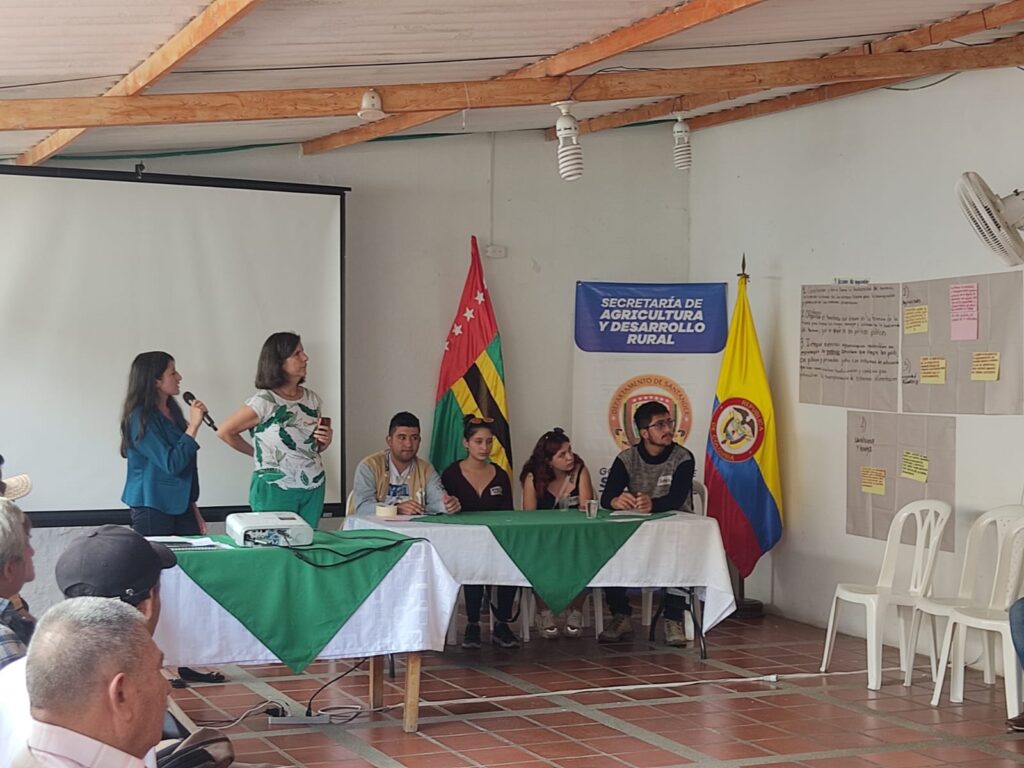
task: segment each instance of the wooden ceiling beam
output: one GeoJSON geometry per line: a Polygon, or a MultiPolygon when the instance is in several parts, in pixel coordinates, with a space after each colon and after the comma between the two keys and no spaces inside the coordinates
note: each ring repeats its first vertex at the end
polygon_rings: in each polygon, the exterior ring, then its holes
{"type": "MultiPolygon", "coordinates": [[[[960,37],[998,28],[1024,20],[1024,0],[1011,0],[988,8],[971,12],[839,52],[826,57],[888,53],[914,50],[940,44],[960,37]]],[[[677,111],[692,111],[723,102],[763,92],[766,89],[749,89],[744,91],[706,94],[670,99],[580,121],[579,126],[581,135],[665,117],[677,111]]],[[[847,87],[842,89],[831,89],[832,94],[843,90],[842,96],[872,90],[868,87],[856,89],[847,87]]],[[[554,128],[546,130],[547,140],[555,140],[554,128]]],[[[877,89],[892,83],[874,83],[877,89]]],[[[820,103],[820,98],[806,103],[820,103]]]]}
{"type": "MultiPolygon", "coordinates": [[[[494,80],[381,86],[376,88],[391,111],[398,113],[539,105],[570,97],[583,102],[658,97],[677,92],[698,93],[730,91],[752,88],[772,88],[871,80],[911,79],[950,72],[1024,65],[1024,35],[984,46],[899,53],[872,54],[671,70],[639,71],[505,81],[494,80]]],[[[22,100],[0,100],[0,130],[28,130],[67,127],[168,124],[325,117],[357,114],[365,86],[341,88],[22,100]]]]}
{"type": "MultiPolygon", "coordinates": [[[[150,87],[213,38],[250,11],[261,0],[213,0],[204,10],[105,93],[104,97],[136,95],[150,87]]],[[[19,165],[33,165],[44,161],[58,152],[80,136],[86,129],[82,127],[60,129],[17,157],[15,162],[19,165]]]]}
{"type": "MultiPolygon", "coordinates": [[[[765,0],[691,0],[660,13],[543,59],[497,78],[501,80],[560,76],[605,60],[612,57],[758,4],[765,0]]],[[[393,115],[373,123],[359,126],[306,141],[302,144],[304,154],[316,154],[390,135],[455,114],[460,110],[423,112],[415,116],[408,114],[393,115]]]]}

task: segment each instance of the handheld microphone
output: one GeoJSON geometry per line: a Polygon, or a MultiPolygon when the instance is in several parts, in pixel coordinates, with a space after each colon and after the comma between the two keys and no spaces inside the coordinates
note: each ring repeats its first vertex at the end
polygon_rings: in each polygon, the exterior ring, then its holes
{"type": "MultiPolygon", "coordinates": [[[[183,399],[187,405],[191,406],[196,399],[195,395],[191,391],[187,391],[182,394],[183,399]]],[[[203,420],[211,429],[216,430],[217,428],[210,414],[208,412],[203,414],[203,420]]]]}

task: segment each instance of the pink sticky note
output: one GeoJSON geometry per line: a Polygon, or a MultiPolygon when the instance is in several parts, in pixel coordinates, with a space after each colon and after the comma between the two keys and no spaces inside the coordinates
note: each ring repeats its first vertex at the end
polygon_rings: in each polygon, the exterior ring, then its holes
{"type": "Polygon", "coordinates": [[[969,340],[976,340],[978,336],[978,286],[977,283],[950,285],[949,291],[950,309],[950,333],[952,341],[969,340]]]}

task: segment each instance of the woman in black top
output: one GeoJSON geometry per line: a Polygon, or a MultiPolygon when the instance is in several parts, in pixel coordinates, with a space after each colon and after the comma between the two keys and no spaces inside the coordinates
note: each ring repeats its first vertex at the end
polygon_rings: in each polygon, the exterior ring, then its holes
{"type": "MultiPolygon", "coordinates": [[[[446,491],[460,501],[462,511],[489,511],[512,510],[513,503],[510,479],[504,470],[489,461],[493,442],[492,419],[470,415],[464,418],[464,444],[468,452],[467,458],[453,463],[442,473],[441,479],[446,491]]],[[[497,618],[492,635],[492,642],[502,648],[516,648],[520,642],[508,625],[512,614],[517,587],[501,586],[497,588],[497,618]]],[[[464,590],[467,618],[467,625],[462,645],[463,649],[475,649],[481,646],[479,621],[484,589],[483,585],[465,585],[464,590]]]]}
{"type": "MultiPolygon", "coordinates": [[[[595,497],[590,474],[582,459],[573,452],[570,440],[562,429],[556,427],[541,436],[520,475],[520,481],[523,486],[523,509],[585,509],[586,503],[595,497]]],[[[572,601],[565,624],[564,634],[568,637],[579,637],[581,633],[582,617],[582,606],[586,596],[585,590],[572,601]]],[[[552,639],[557,638],[560,632],[553,613],[537,598],[539,610],[537,616],[538,630],[545,638],[552,639]]]]}

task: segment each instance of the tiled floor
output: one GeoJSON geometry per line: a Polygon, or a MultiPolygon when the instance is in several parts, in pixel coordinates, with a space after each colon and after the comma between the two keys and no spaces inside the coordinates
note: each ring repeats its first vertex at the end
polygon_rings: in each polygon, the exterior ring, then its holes
{"type": "MultiPolygon", "coordinates": [[[[420,729],[416,735],[401,732],[401,709],[359,716],[347,725],[268,727],[265,717],[256,717],[230,729],[239,760],[316,767],[461,768],[465,766],[627,768],[704,764],[724,768],[759,766],[825,768],[913,768],[948,765],[983,768],[1024,764],[1024,736],[1006,733],[1002,686],[985,687],[978,672],[969,674],[964,704],[930,707],[931,684],[924,666],[916,672],[914,686],[905,688],[897,671],[886,671],[881,691],[868,692],[863,672],[865,657],[863,640],[839,636],[830,676],[819,675],[823,630],[769,616],[761,620],[724,622],[709,635],[709,660],[701,662],[692,648],[673,650],[646,641],[646,630],[630,643],[599,647],[593,638],[536,640],[517,651],[451,649],[424,657],[420,729]],[[763,675],[779,675],[778,682],[744,680],[763,675]]],[[[227,667],[231,683],[175,691],[175,699],[195,719],[236,716],[265,697],[284,698],[301,712],[313,691],[349,664],[317,662],[301,676],[281,667],[227,667]]],[[[314,707],[365,703],[366,673],[358,670],[318,695],[314,707]]],[[[399,661],[396,681],[387,684],[387,704],[401,703],[402,666],[399,661]]],[[[896,650],[886,649],[885,666],[897,667],[896,650]]]]}

